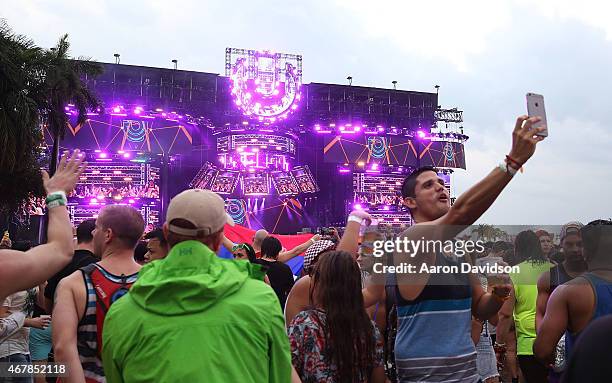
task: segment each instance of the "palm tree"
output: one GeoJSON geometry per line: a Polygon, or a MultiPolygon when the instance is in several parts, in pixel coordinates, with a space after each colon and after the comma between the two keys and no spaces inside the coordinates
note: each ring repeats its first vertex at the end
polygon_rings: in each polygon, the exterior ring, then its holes
{"type": "Polygon", "coordinates": [[[55,171],[59,148],[59,141],[64,135],[69,118],[65,113],[65,104],[72,103],[77,111],[77,123],[84,123],[87,118],[87,111],[99,108],[100,104],[94,94],[88,90],[82,80],[82,76],[95,76],[102,72],[101,66],[87,59],[72,60],[68,56],[69,44],[66,34],[61,38],[55,48],[45,50],[38,47],[27,37],[15,34],[4,21],[0,21],[0,211],[13,212],[33,195],[40,196],[44,194],[40,174],[42,137],[41,122],[47,125],[54,138],[54,149],[51,160],[50,173],[55,171]]]}
{"type": "Polygon", "coordinates": [[[55,47],[45,52],[45,57],[47,68],[45,76],[44,88],[37,99],[38,106],[43,115],[54,140],[49,170],[53,173],[57,165],[60,141],[64,136],[69,120],[64,109],[68,103],[73,104],[77,112],[76,125],[84,124],[87,119],[87,112],[102,108],[101,104],[93,92],[88,89],[82,79],[85,76],[89,78],[102,74],[103,70],[99,64],[81,56],[78,60],[73,60],[68,57],[69,48],[68,35],[64,34],[60,39],[55,47]]]}
{"type": "Polygon", "coordinates": [[[42,184],[38,168],[38,148],[43,140],[39,127],[39,114],[38,105],[34,95],[43,88],[45,67],[44,51],[34,45],[32,41],[26,37],[14,34],[4,21],[0,19],[0,183],[0,211],[13,211],[27,199],[30,193],[42,195],[42,184]]]}
{"type": "Polygon", "coordinates": [[[484,240],[491,240],[495,238],[497,233],[496,229],[494,226],[486,224],[480,224],[480,225],[472,230],[472,233],[477,233],[478,237],[483,239],[484,240]]]}

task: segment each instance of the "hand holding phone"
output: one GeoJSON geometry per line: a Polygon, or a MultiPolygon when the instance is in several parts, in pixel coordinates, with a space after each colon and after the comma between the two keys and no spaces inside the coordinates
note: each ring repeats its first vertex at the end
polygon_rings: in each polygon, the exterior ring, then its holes
{"type": "Polygon", "coordinates": [[[538,94],[532,93],[527,93],[526,97],[527,101],[527,109],[529,117],[539,117],[542,119],[538,122],[533,124],[533,127],[538,128],[536,127],[544,126],[546,129],[536,135],[546,137],[549,135],[548,134],[547,122],[543,96],[538,94]]]}

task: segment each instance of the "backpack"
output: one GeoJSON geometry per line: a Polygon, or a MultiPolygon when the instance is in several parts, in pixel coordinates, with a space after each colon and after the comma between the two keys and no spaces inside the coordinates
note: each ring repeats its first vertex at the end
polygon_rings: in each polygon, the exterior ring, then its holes
{"type": "MultiPolygon", "coordinates": [[[[81,268],[84,275],[88,291],[92,286],[95,293],[96,301],[95,318],[96,316],[97,350],[98,357],[100,356],[102,347],[102,334],[105,317],[111,305],[119,299],[128,293],[130,288],[136,280],[137,274],[133,274],[129,276],[122,274],[119,278],[109,273],[100,266],[96,264],[90,264],[81,268]]],[[[90,302],[90,294],[88,294],[88,305],[90,302]]]]}

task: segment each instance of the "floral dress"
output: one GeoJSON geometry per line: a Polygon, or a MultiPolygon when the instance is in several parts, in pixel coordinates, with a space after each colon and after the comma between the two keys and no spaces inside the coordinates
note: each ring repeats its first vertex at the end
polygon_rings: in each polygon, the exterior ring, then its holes
{"type": "MultiPolygon", "coordinates": [[[[336,366],[326,357],[327,343],[324,332],[324,328],[326,317],[325,313],[320,310],[308,310],[300,313],[294,318],[289,327],[288,332],[291,349],[292,359],[292,363],[301,379],[303,383],[333,383],[337,382],[336,375],[336,366]]],[[[383,366],[383,342],[381,334],[373,322],[372,323],[374,334],[376,340],[375,349],[374,363],[368,371],[361,371],[360,382],[367,382],[372,369],[383,366]]]]}

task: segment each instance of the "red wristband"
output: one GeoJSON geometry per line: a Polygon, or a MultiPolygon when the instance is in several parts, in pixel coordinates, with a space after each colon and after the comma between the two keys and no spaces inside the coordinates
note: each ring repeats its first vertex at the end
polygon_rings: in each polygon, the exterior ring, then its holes
{"type": "Polygon", "coordinates": [[[510,165],[514,165],[513,167],[517,170],[519,170],[521,167],[522,169],[522,164],[517,161],[508,155],[506,155],[506,162],[510,165]]]}

